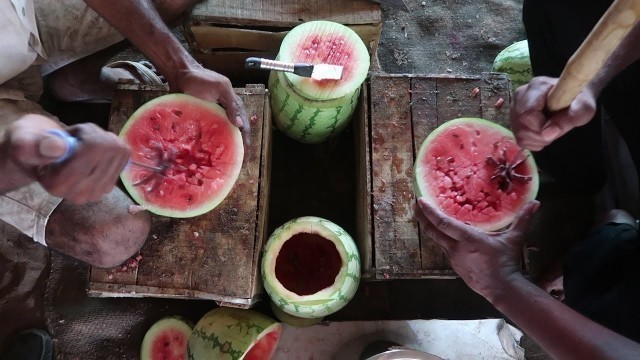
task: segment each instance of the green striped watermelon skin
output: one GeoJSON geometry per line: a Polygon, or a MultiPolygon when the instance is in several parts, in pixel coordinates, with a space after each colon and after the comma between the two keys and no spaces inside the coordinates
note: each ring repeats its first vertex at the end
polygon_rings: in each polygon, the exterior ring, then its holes
{"type": "Polygon", "coordinates": [[[282,225],[274,231],[265,245],[261,270],[264,287],[274,304],[286,313],[302,318],[321,318],[334,313],[346,306],[356,293],[361,277],[360,258],[356,243],[346,231],[336,224],[328,220],[312,216],[307,216],[294,219],[282,225]],[[268,267],[266,263],[267,255],[272,247],[281,239],[301,227],[307,226],[313,224],[323,227],[337,236],[341,243],[336,245],[343,255],[346,265],[345,276],[339,280],[339,290],[320,300],[299,301],[286,298],[277,289],[275,275],[267,272],[268,267]]]}
{"type": "Polygon", "coordinates": [[[221,307],[210,311],[203,316],[194,327],[189,339],[187,360],[242,360],[250,349],[261,338],[272,332],[276,332],[278,339],[282,329],[281,324],[270,318],[255,311],[221,307]]]}
{"type": "Polygon", "coordinates": [[[268,86],[270,93],[270,98],[275,124],[277,128],[289,137],[304,143],[321,143],[338,134],[347,126],[358,101],[360,88],[348,95],[333,100],[312,100],[302,96],[293,88],[282,72],[272,71],[269,78],[268,86]]]}
{"type": "Polygon", "coordinates": [[[519,87],[526,84],[531,80],[533,76],[529,53],[528,40],[523,40],[515,43],[502,50],[496,57],[493,64],[492,71],[497,72],[506,73],[511,81],[513,90],[519,87]]]}

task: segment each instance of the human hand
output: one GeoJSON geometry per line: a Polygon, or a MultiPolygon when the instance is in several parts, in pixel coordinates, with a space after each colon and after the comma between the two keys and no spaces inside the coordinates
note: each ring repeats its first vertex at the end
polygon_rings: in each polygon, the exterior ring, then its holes
{"type": "Polygon", "coordinates": [[[178,91],[194,96],[207,101],[218,103],[223,106],[230,121],[241,129],[246,148],[250,143],[250,123],[242,100],[234,91],[229,79],[220,74],[210,70],[206,69],[199,65],[194,65],[185,70],[181,71],[177,80],[178,91]]]}
{"type": "Polygon", "coordinates": [[[519,144],[532,151],[539,151],[572,129],[586,124],[592,119],[596,111],[596,99],[592,90],[587,87],[579,94],[569,107],[551,114],[546,113],[547,100],[549,93],[558,80],[554,78],[544,77],[535,77],[526,85],[521,86],[515,91],[510,115],[511,121],[511,126],[519,144]]]}
{"type": "Polygon", "coordinates": [[[491,301],[504,283],[508,281],[515,276],[521,276],[520,267],[520,260],[524,243],[523,236],[534,214],[539,206],[539,202],[531,201],[523,207],[508,230],[494,233],[487,233],[448,216],[435,207],[427,203],[424,198],[420,198],[417,205],[421,211],[416,211],[416,215],[423,231],[441,247],[449,258],[452,267],[471,289],[491,301]]]}
{"type": "Polygon", "coordinates": [[[38,182],[51,194],[63,198],[77,204],[83,204],[97,201],[112,190],[129,159],[129,149],[125,143],[114,134],[106,131],[91,123],[75,125],[65,129],[79,140],[78,147],[70,158],[62,163],[55,163],[67,150],[67,144],[63,139],[47,132],[53,129],[61,129],[60,125],[44,116],[36,115],[28,115],[13,123],[7,133],[8,153],[12,161],[30,177],[38,182]]]}

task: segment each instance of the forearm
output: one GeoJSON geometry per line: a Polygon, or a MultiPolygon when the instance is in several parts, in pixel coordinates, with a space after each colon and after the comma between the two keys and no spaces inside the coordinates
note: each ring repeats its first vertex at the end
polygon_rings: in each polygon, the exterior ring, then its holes
{"type": "Polygon", "coordinates": [[[594,78],[590,84],[590,86],[596,96],[600,94],[602,90],[613,78],[619,74],[630,65],[640,59],[640,23],[638,23],[627,35],[617,48],[614,51],[603,67],[594,78]]]}
{"type": "Polygon", "coordinates": [[[636,359],[640,351],[640,345],[592,321],[555,299],[523,277],[519,276],[500,287],[500,293],[493,296],[490,300],[496,308],[516,324],[554,358],[561,359],[636,359]]]}
{"type": "Polygon", "coordinates": [[[151,0],[140,0],[136,1],[122,0],[105,1],[101,0],[85,0],[85,3],[103,17],[117,30],[121,33],[143,53],[147,56],[156,67],[165,77],[173,89],[177,90],[176,85],[181,72],[199,65],[177,39],[163,21],[151,0]]]}

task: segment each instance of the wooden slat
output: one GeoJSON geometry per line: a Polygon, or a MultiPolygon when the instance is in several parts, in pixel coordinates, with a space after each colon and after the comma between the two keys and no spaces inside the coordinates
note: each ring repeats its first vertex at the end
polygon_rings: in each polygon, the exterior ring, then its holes
{"type": "Polygon", "coordinates": [[[461,117],[480,117],[482,113],[480,100],[481,96],[472,96],[473,89],[480,86],[480,81],[476,78],[451,78],[443,77],[437,79],[438,95],[437,101],[438,105],[437,110],[440,125],[446,121],[461,117]]]}
{"type": "Polygon", "coordinates": [[[376,240],[375,257],[377,270],[394,272],[403,269],[415,269],[421,266],[419,241],[413,207],[415,200],[412,177],[413,165],[413,143],[411,135],[410,99],[410,79],[406,77],[373,77],[371,81],[371,93],[376,95],[371,100],[372,136],[372,193],[374,225],[374,236],[376,240]]]}
{"type": "Polygon", "coordinates": [[[306,21],[322,19],[345,24],[359,24],[380,23],[382,19],[379,5],[368,0],[264,0],[260,1],[250,0],[209,0],[197,3],[192,12],[192,18],[197,21],[205,22],[222,23],[237,25],[262,26],[294,26],[306,21]]]}
{"type": "Polygon", "coordinates": [[[482,117],[500,124],[510,129],[509,114],[509,107],[511,99],[510,83],[506,74],[502,73],[483,73],[482,76],[481,95],[482,117]],[[504,103],[500,106],[495,106],[501,98],[504,103]]]}
{"type": "MultiPolygon", "coordinates": [[[[89,293],[96,296],[139,296],[197,298],[206,298],[243,307],[253,304],[260,289],[256,284],[258,275],[258,254],[264,234],[266,216],[258,211],[266,208],[268,192],[261,180],[262,175],[268,175],[268,162],[262,163],[263,157],[270,154],[270,132],[265,132],[269,127],[268,103],[267,92],[263,85],[258,85],[236,90],[244,102],[248,115],[252,118],[251,144],[237,182],[228,197],[215,209],[198,217],[186,219],[176,219],[152,215],[152,225],[149,237],[141,251],[143,258],[138,264],[134,286],[130,277],[108,276],[109,270],[92,269],[89,293]]],[[[110,129],[117,133],[131,113],[145,102],[166,92],[166,88],[142,87],[138,85],[123,85],[113,101],[110,129]]]]}
{"type": "Polygon", "coordinates": [[[370,270],[374,267],[373,258],[373,246],[371,210],[371,174],[369,124],[369,89],[366,83],[362,87],[358,107],[353,116],[355,139],[356,165],[359,180],[356,186],[356,217],[357,221],[356,236],[356,241],[358,244],[362,267],[362,278],[368,278],[374,275],[370,270]]]}
{"type": "MultiPolygon", "coordinates": [[[[439,125],[437,95],[438,93],[437,82],[435,78],[416,77],[412,79],[412,90],[411,101],[414,149],[416,153],[428,135],[432,131],[439,125]]],[[[437,270],[447,268],[447,263],[444,254],[440,247],[424,234],[420,233],[420,240],[422,269],[437,270]]]]}
{"type": "Polygon", "coordinates": [[[371,77],[370,105],[371,147],[370,184],[372,193],[373,251],[375,257],[372,269],[366,262],[363,263],[364,273],[374,274],[375,279],[436,278],[445,279],[456,277],[440,248],[430,239],[418,233],[417,221],[412,217],[415,200],[412,186],[406,191],[402,181],[412,180],[412,167],[415,154],[428,134],[441,124],[459,117],[482,117],[508,126],[510,93],[508,81],[504,74],[486,73],[481,76],[456,77],[452,76],[399,75],[375,75],[371,77]],[[404,166],[402,175],[393,167],[398,158],[409,159],[411,170],[404,166]],[[505,100],[501,107],[496,107],[495,102],[501,97],[505,100]],[[410,106],[406,96],[410,84],[410,106]],[[413,251],[417,245],[420,253],[416,256],[413,251]],[[475,96],[474,88],[479,88],[475,96]],[[403,197],[406,192],[412,195],[403,197]]]}

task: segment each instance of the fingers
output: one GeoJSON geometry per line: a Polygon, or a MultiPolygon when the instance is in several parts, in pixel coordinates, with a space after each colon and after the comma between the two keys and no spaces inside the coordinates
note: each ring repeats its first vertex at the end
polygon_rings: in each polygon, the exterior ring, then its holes
{"type": "Polygon", "coordinates": [[[538,201],[529,201],[518,213],[514,221],[510,227],[508,231],[510,238],[515,239],[519,241],[523,240],[524,235],[528,229],[534,215],[539,208],[540,204],[538,201]]]}
{"type": "Polygon", "coordinates": [[[424,198],[418,199],[418,204],[423,213],[428,221],[440,232],[449,237],[459,241],[469,239],[473,239],[481,235],[478,230],[453,218],[448,216],[435,207],[427,203],[424,198]]]}
{"type": "Polygon", "coordinates": [[[456,240],[449,237],[444,234],[435,227],[426,217],[419,204],[415,207],[419,208],[415,212],[416,216],[420,229],[421,234],[431,239],[441,247],[448,255],[453,248],[454,248],[456,240]]]}
{"type": "Polygon", "coordinates": [[[103,130],[94,124],[81,124],[70,127],[68,131],[79,139],[79,145],[73,156],[63,163],[47,166],[44,171],[39,174],[39,180],[43,187],[52,194],[66,199],[77,204],[83,204],[97,201],[112,190],[116,183],[120,173],[128,161],[129,155],[129,150],[126,144],[114,134],[103,130]]]}
{"type": "Polygon", "coordinates": [[[511,119],[511,125],[516,139],[520,145],[532,151],[539,151],[550,143],[542,135],[543,128],[547,122],[547,117],[545,114],[547,96],[557,81],[558,80],[546,77],[536,77],[527,84],[518,88],[514,95],[513,102],[510,115],[511,119]]]}
{"type": "Polygon", "coordinates": [[[596,102],[595,97],[589,89],[582,91],[571,104],[569,108],[556,112],[551,116],[545,112],[548,94],[556,83],[557,79],[545,77],[536,77],[526,85],[517,89],[514,95],[513,105],[511,109],[511,125],[517,140],[520,145],[532,151],[539,151],[575,127],[584,125],[593,118],[596,110],[596,102]]]}
{"type": "Polygon", "coordinates": [[[596,102],[594,97],[588,92],[583,92],[572,102],[569,108],[559,111],[552,116],[542,130],[542,136],[544,140],[550,143],[575,128],[586,124],[592,119],[596,111],[596,102]]]}

